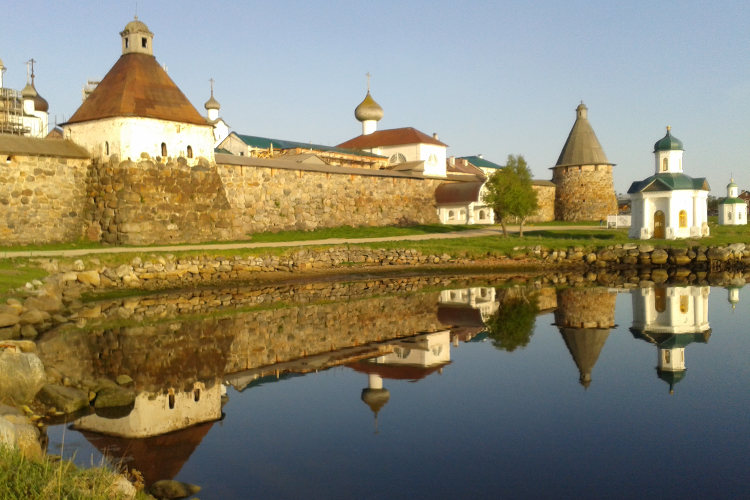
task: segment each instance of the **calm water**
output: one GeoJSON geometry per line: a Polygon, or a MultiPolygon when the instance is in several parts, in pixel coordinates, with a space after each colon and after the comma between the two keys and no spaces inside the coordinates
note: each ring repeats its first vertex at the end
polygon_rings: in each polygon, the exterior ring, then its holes
{"type": "MultiPolygon", "coordinates": [[[[75,456],[80,464],[98,463],[104,448],[115,458],[144,472],[147,480],[174,478],[203,486],[199,498],[318,498],[677,497],[744,497],[750,477],[750,314],[748,290],[701,287],[668,287],[644,289],[509,289],[481,283],[402,284],[384,292],[381,284],[345,290],[334,300],[323,296],[331,290],[279,290],[278,297],[295,296],[286,306],[244,311],[236,317],[158,326],[94,332],[103,351],[80,363],[100,374],[133,371],[137,389],[147,395],[129,416],[110,418],[91,416],[49,429],[49,452],[75,456]],[[162,425],[165,434],[136,438],[111,436],[125,431],[145,435],[162,425]],[[201,414],[212,421],[170,432],[201,414]],[[206,345],[213,334],[218,345],[206,345]],[[173,334],[181,344],[169,344],[173,334]],[[219,395],[226,388],[223,408],[219,395]]],[[[54,339],[39,346],[50,360],[54,339]]],[[[68,338],[79,354],[87,349],[68,338]]]]}

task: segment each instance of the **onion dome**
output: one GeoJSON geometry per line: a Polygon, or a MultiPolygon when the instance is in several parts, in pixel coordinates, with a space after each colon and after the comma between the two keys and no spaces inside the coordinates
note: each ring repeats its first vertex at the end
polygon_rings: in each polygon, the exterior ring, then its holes
{"type": "Polygon", "coordinates": [[[27,83],[25,87],[22,90],[21,94],[23,98],[32,99],[38,95],[35,88],[34,87],[31,83],[27,83]]]}
{"type": "Polygon", "coordinates": [[[220,109],[220,105],[218,101],[214,98],[213,93],[212,91],[211,94],[210,99],[205,102],[204,106],[206,110],[214,109],[218,110],[220,109]]]}
{"type": "Polygon", "coordinates": [[[355,117],[358,121],[362,122],[371,120],[378,121],[383,118],[383,109],[371,96],[369,90],[368,90],[367,94],[363,101],[355,108],[355,117]]]}
{"type": "Polygon", "coordinates": [[[671,127],[667,126],[667,132],[665,136],[654,144],[654,152],[660,151],[679,150],[684,150],[683,144],[680,140],[676,138],[671,135],[671,127]]]}
{"type": "Polygon", "coordinates": [[[386,389],[374,389],[366,388],[362,390],[361,399],[368,405],[376,416],[379,411],[390,400],[390,392],[386,389]]]}
{"type": "Polygon", "coordinates": [[[730,182],[727,186],[728,189],[733,188],[737,188],[738,186],[734,181],[733,177],[732,179],[731,177],[730,182]]]}

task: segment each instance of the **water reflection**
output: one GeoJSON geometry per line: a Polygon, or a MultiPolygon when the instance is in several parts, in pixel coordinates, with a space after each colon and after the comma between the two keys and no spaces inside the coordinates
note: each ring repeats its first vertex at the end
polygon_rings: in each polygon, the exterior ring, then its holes
{"type": "Polygon", "coordinates": [[[657,347],[657,375],[668,384],[670,393],[674,393],[674,386],[686,376],[685,348],[692,343],[707,343],[711,334],[708,318],[708,299],[711,288],[706,286],[668,287],[660,286],[632,290],[633,323],[631,331],[635,337],[653,344],[657,347]]]}
{"type": "MultiPolygon", "coordinates": [[[[439,385],[448,403],[464,391],[491,401],[509,377],[493,379],[486,365],[480,374],[469,375],[478,359],[487,359],[491,366],[509,365],[527,374],[525,385],[537,379],[527,373],[568,373],[554,381],[502,394],[503,405],[517,404],[525,392],[535,393],[540,405],[548,398],[560,406],[584,396],[593,413],[602,388],[612,390],[615,377],[632,377],[632,366],[612,371],[626,359],[645,358],[639,339],[656,346],[656,374],[672,391],[687,373],[686,350],[693,343],[707,344],[711,334],[708,315],[711,287],[665,285],[555,288],[542,281],[519,283],[418,278],[330,284],[296,285],[261,290],[197,291],[185,299],[170,295],[129,302],[132,313],[147,318],[164,313],[165,304],[187,304],[207,315],[193,319],[167,317],[146,326],[140,321],[114,327],[94,324],[84,331],[70,328],[47,334],[37,345],[45,366],[75,383],[103,379],[112,380],[123,373],[131,376],[135,402],[125,415],[88,414],[71,423],[93,447],[142,472],[148,482],[179,476],[185,464],[198,459],[201,440],[211,442],[212,426],[224,416],[238,422],[275,410],[253,402],[256,394],[285,394],[299,379],[320,381],[321,387],[306,385],[308,391],[324,390],[322,379],[306,376],[339,367],[334,373],[348,381],[348,395],[361,390],[360,399],[369,408],[366,424],[362,414],[352,414],[352,429],[379,432],[378,440],[397,435],[404,423],[393,421],[408,408],[415,418],[441,418],[419,413],[419,406],[439,385]],[[238,309],[223,317],[210,304],[236,304],[238,309]],[[466,343],[466,355],[454,357],[450,351],[466,343]],[[556,388],[557,393],[545,393],[545,384],[556,388]],[[232,391],[227,403],[226,388],[232,391]]],[[[725,290],[732,310],[738,306],[742,282],[738,278],[725,290]]],[[[102,316],[116,315],[124,303],[102,306],[102,316]]],[[[348,415],[347,405],[327,409],[333,415],[348,415]]],[[[241,460],[247,449],[239,446],[228,460],[241,460]]],[[[258,428],[247,427],[243,430],[256,437],[258,428]]],[[[539,410],[531,406],[522,412],[536,415],[539,410]]]]}

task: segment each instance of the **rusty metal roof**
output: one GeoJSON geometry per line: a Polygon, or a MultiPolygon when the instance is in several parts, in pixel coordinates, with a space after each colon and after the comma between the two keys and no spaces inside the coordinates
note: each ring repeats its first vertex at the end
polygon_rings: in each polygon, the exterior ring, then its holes
{"type": "Polygon", "coordinates": [[[391,129],[377,131],[366,135],[361,135],[338,145],[339,148],[356,149],[369,149],[384,146],[388,146],[412,144],[432,144],[447,147],[446,144],[430,136],[411,127],[391,129]]]}
{"type": "Polygon", "coordinates": [[[112,117],[142,117],[202,125],[208,125],[207,120],[197,111],[152,55],[137,53],[128,53],[121,56],[89,96],[67,122],[67,124],[83,122],[112,117]]]}
{"type": "Polygon", "coordinates": [[[0,134],[0,154],[5,155],[25,155],[48,156],[72,158],[88,158],[89,154],[85,149],[68,140],[54,139],[44,139],[31,137],[6,134],[0,134]]]}
{"type": "Polygon", "coordinates": [[[454,204],[476,202],[480,201],[480,191],[484,181],[476,181],[474,182],[444,183],[439,185],[435,191],[435,197],[437,205],[448,204],[454,204]]]}

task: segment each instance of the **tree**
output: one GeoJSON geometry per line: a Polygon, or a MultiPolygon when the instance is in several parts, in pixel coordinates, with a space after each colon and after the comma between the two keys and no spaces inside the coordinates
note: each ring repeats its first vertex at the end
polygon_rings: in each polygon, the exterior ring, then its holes
{"type": "Polygon", "coordinates": [[[490,175],[485,185],[486,191],[483,197],[483,201],[493,208],[497,219],[502,225],[503,235],[507,236],[506,224],[509,218],[517,218],[520,222],[520,236],[523,237],[523,225],[527,217],[537,210],[538,206],[536,193],[532,186],[530,171],[523,156],[509,155],[505,167],[490,175]]]}
{"type": "Polygon", "coordinates": [[[538,303],[536,297],[529,297],[524,293],[519,296],[511,297],[501,302],[500,306],[496,313],[487,320],[486,324],[488,336],[492,339],[493,346],[500,350],[511,352],[520,347],[525,347],[530,341],[534,329],[536,316],[538,312],[538,303]]]}

